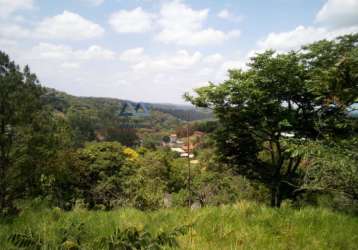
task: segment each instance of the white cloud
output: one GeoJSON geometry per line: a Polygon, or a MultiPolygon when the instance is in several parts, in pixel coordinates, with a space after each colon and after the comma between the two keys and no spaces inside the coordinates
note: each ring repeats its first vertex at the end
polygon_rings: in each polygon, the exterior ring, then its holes
{"type": "Polygon", "coordinates": [[[238,22],[242,20],[243,18],[241,16],[237,16],[229,11],[230,10],[224,9],[220,11],[217,16],[222,19],[225,19],[226,20],[238,22]]]}
{"type": "Polygon", "coordinates": [[[332,26],[339,27],[345,27],[349,26],[358,25],[358,0],[328,0],[316,15],[316,21],[320,23],[324,23],[332,26]]]}
{"type": "Polygon", "coordinates": [[[32,48],[32,56],[36,58],[48,59],[63,60],[70,60],[72,55],[73,55],[73,51],[71,47],[63,45],[58,45],[46,43],[41,43],[36,46],[32,48]]]}
{"type": "Polygon", "coordinates": [[[33,0],[0,0],[0,17],[6,17],[19,10],[22,10],[29,9],[33,8],[33,0]]]}
{"type": "Polygon", "coordinates": [[[205,57],[203,61],[206,63],[211,64],[215,64],[219,63],[224,59],[222,55],[218,53],[217,53],[210,55],[206,57],[205,57]]]}
{"type": "Polygon", "coordinates": [[[149,31],[152,28],[154,15],[150,13],[144,11],[140,6],[132,10],[122,10],[112,14],[109,19],[109,23],[116,32],[121,33],[140,33],[149,31]]]}
{"type": "Polygon", "coordinates": [[[137,62],[143,60],[144,56],[145,57],[144,53],[144,49],[142,48],[132,48],[134,49],[129,49],[122,52],[119,57],[121,61],[126,62],[137,62]]]}
{"type": "Polygon", "coordinates": [[[0,47],[2,47],[2,49],[3,49],[8,47],[17,45],[17,42],[14,40],[4,38],[0,38],[0,47]]]}
{"type": "Polygon", "coordinates": [[[141,61],[133,65],[132,68],[135,71],[142,71],[144,70],[147,74],[155,72],[165,72],[185,70],[189,69],[196,64],[200,62],[202,56],[200,52],[196,52],[192,54],[185,50],[178,50],[174,55],[158,57],[159,58],[152,58],[148,56],[144,57],[141,61]]]}
{"type": "Polygon", "coordinates": [[[61,45],[46,43],[40,43],[32,49],[32,57],[36,58],[57,60],[64,61],[64,63],[68,65],[69,60],[73,63],[75,61],[82,62],[80,61],[99,60],[109,60],[115,58],[115,54],[112,50],[105,49],[97,45],[93,45],[89,47],[85,50],[75,50],[70,47],[65,45],[61,45]]]}
{"type": "Polygon", "coordinates": [[[274,49],[281,52],[299,48],[303,45],[311,43],[319,40],[326,39],[330,40],[342,35],[350,34],[358,32],[358,0],[327,0],[326,2],[316,15],[316,22],[323,24],[323,26],[303,26],[301,25],[292,30],[284,32],[272,32],[265,38],[258,41],[258,52],[267,49],[274,49]]]}
{"type": "Polygon", "coordinates": [[[165,29],[169,29],[180,30],[184,29],[187,30],[197,30],[202,28],[202,22],[206,20],[208,16],[209,9],[204,9],[196,11],[192,9],[188,6],[179,1],[172,1],[174,2],[167,3],[163,5],[160,11],[161,17],[159,21],[160,25],[165,29]]]}
{"type": "Polygon", "coordinates": [[[266,38],[258,42],[259,49],[274,49],[280,51],[287,51],[293,49],[297,49],[303,45],[319,40],[326,39],[333,39],[338,36],[351,33],[358,32],[358,26],[351,27],[332,30],[322,27],[313,27],[311,26],[307,27],[303,26],[299,26],[292,31],[277,33],[274,32],[269,34],[266,38]]]}
{"type": "Polygon", "coordinates": [[[54,39],[63,39],[80,40],[99,37],[103,35],[104,29],[99,25],[88,20],[77,14],[65,10],[62,14],[51,17],[46,18],[36,27],[35,31],[38,36],[43,38],[54,39]]]}
{"type": "Polygon", "coordinates": [[[79,58],[83,60],[93,60],[91,59],[100,60],[110,60],[115,58],[115,54],[113,51],[103,48],[100,46],[96,45],[92,45],[86,50],[80,50],[77,52],[76,53],[78,57],[79,58]]]}
{"type": "Polygon", "coordinates": [[[208,9],[194,10],[180,1],[179,0],[163,4],[160,11],[160,17],[158,23],[161,29],[156,38],[159,41],[166,43],[173,43],[186,46],[192,46],[212,44],[218,44],[230,38],[238,37],[241,33],[237,30],[226,32],[212,28],[204,28],[204,22],[208,17],[209,11],[208,9]]]}
{"type": "Polygon", "coordinates": [[[0,37],[3,38],[18,39],[25,38],[31,36],[31,32],[28,30],[16,24],[12,23],[1,23],[0,26],[0,37]]]}
{"type": "Polygon", "coordinates": [[[80,64],[79,63],[69,62],[65,62],[61,64],[61,67],[65,69],[78,69],[80,68],[80,64]]]}
{"type": "Polygon", "coordinates": [[[198,72],[197,71],[198,76],[205,77],[210,76],[214,71],[214,69],[212,68],[206,67],[201,68],[198,72]]]}
{"type": "Polygon", "coordinates": [[[194,46],[212,44],[219,44],[228,39],[239,37],[241,31],[237,30],[226,31],[227,32],[209,27],[204,27],[204,23],[207,19],[209,14],[209,9],[194,10],[180,1],[181,0],[175,0],[170,2],[166,2],[162,4],[160,11],[158,15],[144,11],[140,6],[132,10],[122,10],[111,15],[109,19],[109,22],[113,29],[119,33],[138,33],[147,32],[154,29],[159,29],[159,33],[155,36],[156,40],[165,43],[172,43],[185,46],[194,46]]]}

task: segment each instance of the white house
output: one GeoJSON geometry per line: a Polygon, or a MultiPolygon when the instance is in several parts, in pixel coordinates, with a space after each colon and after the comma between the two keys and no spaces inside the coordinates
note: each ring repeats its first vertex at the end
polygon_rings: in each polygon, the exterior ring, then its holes
{"type": "Polygon", "coordinates": [[[177,139],[177,135],[175,134],[171,134],[170,137],[170,143],[176,143],[177,139]]]}

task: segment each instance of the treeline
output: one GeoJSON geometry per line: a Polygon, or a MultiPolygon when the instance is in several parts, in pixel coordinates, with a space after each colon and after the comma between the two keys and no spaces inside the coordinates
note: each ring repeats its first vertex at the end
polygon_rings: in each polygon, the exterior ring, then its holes
{"type": "Polygon", "coordinates": [[[167,113],[181,120],[186,121],[194,121],[198,120],[211,119],[213,118],[213,114],[209,111],[208,110],[190,109],[181,109],[165,108],[167,109],[161,108],[155,108],[159,111],[165,113],[167,113]]]}
{"type": "Polygon", "coordinates": [[[214,120],[206,120],[204,121],[196,121],[181,125],[175,129],[175,134],[180,138],[186,137],[188,135],[190,136],[194,134],[195,131],[199,131],[200,132],[209,134],[213,133],[216,129],[218,125],[218,122],[214,120]]]}
{"type": "Polygon", "coordinates": [[[139,145],[142,138],[141,133],[138,134],[138,129],[145,129],[157,131],[164,129],[169,129],[178,125],[181,122],[176,118],[164,112],[161,112],[153,108],[149,108],[149,116],[142,118],[137,118],[133,119],[120,115],[121,110],[127,102],[122,100],[110,98],[78,97],[72,96],[56,90],[46,88],[42,98],[45,104],[52,108],[58,116],[64,116],[68,122],[73,134],[74,143],[78,146],[82,145],[87,141],[91,141],[95,140],[102,141],[116,141],[127,146],[135,146],[139,145]]]}

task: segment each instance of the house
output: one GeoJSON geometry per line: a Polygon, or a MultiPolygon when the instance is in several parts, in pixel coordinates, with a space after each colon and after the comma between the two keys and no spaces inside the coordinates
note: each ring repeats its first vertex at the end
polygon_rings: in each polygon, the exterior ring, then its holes
{"type": "Polygon", "coordinates": [[[171,150],[171,151],[176,152],[182,154],[180,153],[185,153],[185,151],[181,148],[172,147],[171,150]]]}
{"type": "Polygon", "coordinates": [[[101,141],[99,142],[105,141],[106,138],[104,134],[104,131],[95,131],[95,136],[97,141],[101,141]]]}
{"type": "Polygon", "coordinates": [[[181,147],[186,153],[188,150],[189,149],[189,151],[194,151],[192,150],[196,147],[191,143],[189,143],[189,147],[188,148],[188,144],[186,143],[181,147]]]}
{"type": "Polygon", "coordinates": [[[193,135],[201,138],[202,137],[206,134],[205,133],[200,131],[194,131],[193,135]]]}
{"type": "Polygon", "coordinates": [[[281,134],[282,136],[287,138],[291,138],[295,136],[295,134],[291,132],[282,132],[281,134]]]}
{"type": "Polygon", "coordinates": [[[171,142],[172,144],[176,143],[177,139],[177,135],[176,134],[172,134],[169,136],[170,140],[170,144],[171,142]]]}
{"type": "MultiPolygon", "coordinates": [[[[181,156],[179,157],[186,157],[187,158],[188,157],[188,153],[183,153],[179,155],[181,156]]],[[[194,158],[194,155],[193,154],[189,154],[189,158],[194,158]]]]}

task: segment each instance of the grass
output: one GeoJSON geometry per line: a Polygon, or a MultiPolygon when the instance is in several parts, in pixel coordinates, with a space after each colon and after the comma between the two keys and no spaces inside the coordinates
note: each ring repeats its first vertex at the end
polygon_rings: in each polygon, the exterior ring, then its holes
{"type": "Polygon", "coordinates": [[[30,229],[38,235],[46,245],[40,249],[57,249],[65,234],[78,239],[81,244],[81,249],[97,249],[94,244],[99,238],[111,235],[116,228],[126,228],[132,226],[139,228],[146,227],[148,231],[154,234],[164,231],[171,230],[177,226],[193,224],[188,233],[177,238],[180,248],[185,249],[290,249],[358,249],[358,217],[353,217],[320,208],[308,208],[299,209],[287,208],[275,209],[249,202],[240,202],[234,205],[218,207],[208,207],[194,211],[184,208],[165,209],[151,212],[144,212],[133,209],[120,209],[108,212],[102,211],[87,211],[80,208],[70,212],[64,212],[58,209],[40,208],[29,207],[23,210],[20,216],[13,220],[0,222],[0,249],[16,249],[6,240],[10,234],[16,232],[23,232],[30,229]]]}

